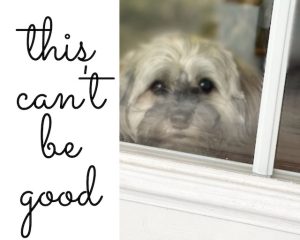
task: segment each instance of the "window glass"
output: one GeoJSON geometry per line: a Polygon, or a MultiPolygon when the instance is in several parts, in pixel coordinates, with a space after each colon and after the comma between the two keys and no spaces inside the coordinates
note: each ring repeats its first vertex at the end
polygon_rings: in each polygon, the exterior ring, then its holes
{"type": "Polygon", "coordinates": [[[300,10],[300,4],[297,3],[296,11],[292,36],[292,46],[290,52],[290,56],[288,68],[286,78],[285,91],[284,95],[282,113],[281,117],[280,126],[277,149],[275,165],[275,168],[278,168],[293,171],[300,172],[300,21],[300,16],[299,18],[300,10]]]}
{"type": "Polygon", "coordinates": [[[163,0],[120,0],[120,43],[121,55],[120,78],[120,140],[124,141],[214,157],[251,163],[253,159],[264,63],[266,54],[271,18],[272,0],[163,0]]]}

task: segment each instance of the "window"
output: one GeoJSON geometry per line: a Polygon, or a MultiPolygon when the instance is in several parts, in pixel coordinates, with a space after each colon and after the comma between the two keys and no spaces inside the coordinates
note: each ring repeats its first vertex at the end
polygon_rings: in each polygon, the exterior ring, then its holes
{"type": "MultiPolygon", "coordinates": [[[[122,59],[121,66],[121,137],[122,141],[185,152],[200,155],[203,160],[210,156],[209,161],[222,159],[253,163],[253,172],[262,175],[271,176],[273,172],[281,106],[283,93],[295,4],[296,1],[224,1],[157,1],[121,0],[121,55],[122,59]],[[192,64],[187,72],[172,67],[163,69],[163,60],[157,63],[151,58],[152,54],[159,54],[166,49],[162,44],[166,46],[181,37],[178,31],[208,39],[221,43],[222,47],[213,45],[210,54],[221,52],[222,57],[228,57],[226,65],[211,65],[203,60],[200,65],[192,64]],[[256,103],[260,104],[259,113],[253,115],[252,123],[241,136],[236,136],[243,121],[247,121],[247,112],[249,108],[245,109],[244,101],[245,93],[238,90],[248,88],[238,83],[227,88],[218,81],[220,74],[212,74],[227,66],[226,70],[232,68],[231,62],[238,69],[240,76],[247,78],[243,71],[244,67],[252,79],[262,75],[263,79],[262,95],[258,94],[252,96],[256,103]],[[189,117],[189,107],[192,113],[202,117],[202,128],[208,130],[200,136],[196,134],[199,129],[198,123],[188,133],[188,141],[186,131],[183,135],[181,130],[186,128],[186,123],[195,124],[189,117]],[[199,108],[192,107],[183,99],[184,105],[180,110],[174,96],[175,92],[177,100],[188,96],[192,102],[204,102],[203,106],[199,108]],[[172,81],[180,79],[184,84],[189,77],[193,79],[191,84],[185,88],[189,95],[180,92],[172,81]],[[211,107],[210,97],[229,111],[220,116],[220,111],[211,107]],[[154,36],[164,36],[143,47],[143,54],[137,51],[139,43],[149,43],[154,36]],[[231,126],[227,125],[225,118],[228,113],[231,117],[231,126]],[[234,54],[233,59],[223,50],[223,46],[234,54]],[[165,140],[166,135],[162,130],[174,133],[165,140]],[[137,86],[132,79],[139,77],[140,82],[137,86]],[[232,106],[223,99],[233,100],[232,106]],[[167,97],[171,91],[173,95],[173,99],[167,97]],[[162,106],[166,102],[174,107],[162,106]],[[144,60],[147,53],[150,61],[144,60]],[[155,102],[158,108],[151,108],[155,102]],[[174,126],[181,131],[174,132],[174,126]],[[167,124],[173,124],[171,130],[167,124]],[[160,69],[155,73],[154,68],[160,69]],[[222,128],[220,124],[227,126],[222,128]],[[241,64],[239,59],[243,59],[241,64]]],[[[294,167],[282,166],[283,160],[278,159],[278,168],[299,171],[294,167]]],[[[278,147],[278,157],[283,143],[279,138],[278,147]]],[[[203,44],[211,44],[212,41],[199,40],[203,44]]],[[[230,79],[234,78],[234,72],[230,72],[230,79]]],[[[286,115],[284,108],[282,118],[286,115]]],[[[224,160],[220,165],[226,165],[224,160]]],[[[283,124],[280,131],[284,131],[283,124]]],[[[174,44],[180,46],[180,42],[174,44]]]]}
{"type": "MultiPolygon", "coordinates": [[[[297,134],[299,130],[299,111],[297,104],[299,91],[294,84],[299,81],[292,81],[296,76],[295,67],[298,61],[296,49],[297,40],[293,43],[290,58],[289,53],[292,34],[297,39],[297,24],[293,27],[293,18],[297,0],[274,0],[198,1],[178,1],[173,0],[157,1],[121,0],[121,53],[123,61],[121,65],[121,76],[125,53],[136,48],[139,42],[149,42],[150,35],[161,31],[166,27],[179,26],[182,31],[189,33],[196,31],[201,36],[223,43],[234,55],[242,57],[248,65],[257,69],[263,76],[263,85],[260,104],[255,147],[243,154],[244,148],[238,147],[227,152],[230,160],[225,160],[226,156],[215,156],[213,151],[205,152],[203,148],[199,154],[168,150],[156,146],[150,147],[145,144],[133,144],[131,140],[121,135],[121,235],[131,239],[152,238],[163,239],[170,237],[176,239],[199,239],[199,236],[211,239],[299,239],[300,229],[299,213],[300,209],[300,175],[298,171],[299,161],[297,134]],[[194,19],[193,24],[181,25],[180,21],[194,19]],[[247,26],[242,28],[243,33],[239,32],[240,28],[228,28],[228,26],[240,26],[247,26]],[[151,29],[144,27],[145,21],[155,27],[151,29]],[[155,14],[150,17],[146,12],[150,10],[155,14]],[[187,18],[179,14],[185,12],[189,15],[187,18]],[[171,10],[171,3],[179,4],[171,10]],[[233,42],[230,38],[240,40],[233,42]],[[270,22],[270,8],[272,13],[270,22]],[[187,5],[191,11],[186,10],[187,5]],[[204,216],[208,217],[202,222],[204,216]],[[166,10],[165,14],[159,13],[166,10]]],[[[121,111],[124,110],[123,102],[121,100],[121,111]]],[[[121,92],[129,88],[122,88],[121,82],[121,92]]]]}

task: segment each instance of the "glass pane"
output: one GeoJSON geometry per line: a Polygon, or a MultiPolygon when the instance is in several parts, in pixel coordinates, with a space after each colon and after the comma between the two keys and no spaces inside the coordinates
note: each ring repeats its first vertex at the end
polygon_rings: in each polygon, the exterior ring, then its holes
{"type": "Polygon", "coordinates": [[[272,0],[163,0],[121,0],[120,11],[120,46],[121,52],[120,83],[121,87],[120,120],[120,139],[124,141],[214,157],[251,163],[253,159],[264,63],[266,54],[271,18],[272,0]]]}
{"type": "Polygon", "coordinates": [[[293,32],[292,39],[292,44],[287,74],[283,104],[278,142],[275,165],[275,168],[278,168],[298,172],[300,172],[300,102],[300,14],[300,4],[297,2],[296,16],[295,16],[293,32]]]}

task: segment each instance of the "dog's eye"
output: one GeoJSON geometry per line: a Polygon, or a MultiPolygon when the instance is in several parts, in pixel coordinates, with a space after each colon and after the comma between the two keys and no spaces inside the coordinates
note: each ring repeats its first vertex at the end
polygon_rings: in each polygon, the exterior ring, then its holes
{"type": "Polygon", "coordinates": [[[150,90],[156,95],[163,95],[167,93],[167,89],[166,85],[163,81],[159,80],[155,80],[150,87],[150,90]]]}
{"type": "Polygon", "coordinates": [[[211,92],[214,88],[214,84],[211,79],[207,78],[204,78],[199,81],[199,86],[203,92],[207,94],[211,92]]]}

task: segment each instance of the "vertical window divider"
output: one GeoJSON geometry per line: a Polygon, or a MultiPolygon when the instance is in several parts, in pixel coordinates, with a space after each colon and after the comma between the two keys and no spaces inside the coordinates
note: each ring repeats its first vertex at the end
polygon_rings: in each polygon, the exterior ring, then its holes
{"type": "Polygon", "coordinates": [[[282,104],[287,67],[288,63],[289,51],[292,35],[292,29],[296,4],[296,0],[274,0],[270,33],[265,69],[261,100],[260,110],[257,133],[253,167],[252,171],[255,174],[266,176],[271,176],[273,172],[276,150],[282,104]]]}

